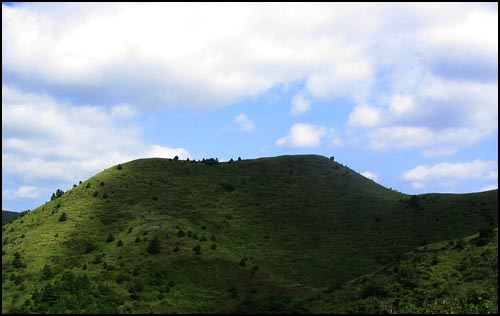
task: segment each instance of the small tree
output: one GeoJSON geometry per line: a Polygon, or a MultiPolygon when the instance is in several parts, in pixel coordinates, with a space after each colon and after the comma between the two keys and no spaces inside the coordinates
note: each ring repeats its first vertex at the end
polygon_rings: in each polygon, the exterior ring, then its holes
{"type": "Polygon", "coordinates": [[[212,244],[210,248],[213,250],[216,250],[217,249],[217,245],[215,243],[213,244],[212,244]]]}
{"type": "Polygon", "coordinates": [[[199,245],[195,245],[197,246],[194,246],[192,250],[194,251],[196,255],[201,255],[201,246],[199,245]]]}
{"type": "Polygon", "coordinates": [[[241,157],[238,157],[238,161],[241,161],[242,160],[241,157]]]}
{"type": "Polygon", "coordinates": [[[180,159],[179,158],[177,155],[174,157],[174,161],[176,162],[180,159]]]}
{"type": "Polygon", "coordinates": [[[117,244],[117,247],[122,247],[123,245],[123,244],[122,240],[119,240],[117,244]]]}
{"type": "Polygon", "coordinates": [[[64,211],[59,218],[59,221],[62,222],[67,220],[67,215],[64,211]]]}
{"type": "Polygon", "coordinates": [[[160,243],[159,239],[157,235],[155,235],[155,237],[151,240],[149,245],[147,251],[152,254],[155,254],[160,252],[160,243]]]}
{"type": "Polygon", "coordinates": [[[117,170],[122,170],[122,166],[123,165],[119,164],[118,163],[117,170]]]}

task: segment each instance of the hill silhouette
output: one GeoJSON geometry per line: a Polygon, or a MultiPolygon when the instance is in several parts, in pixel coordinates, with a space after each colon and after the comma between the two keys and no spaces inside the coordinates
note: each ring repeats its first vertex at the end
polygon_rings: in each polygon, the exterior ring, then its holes
{"type": "Polygon", "coordinates": [[[385,188],[337,162],[317,155],[297,155],[220,163],[213,158],[201,162],[166,159],[139,159],[107,169],[3,227],[3,312],[10,312],[138,313],[207,312],[309,312],[304,300],[327,288],[337,288],[349,281],[373,272],[422,245],[472,235],[487,227],[498,227],[498,190],[467,194],[436,194],[408,195],[385,188]]]}

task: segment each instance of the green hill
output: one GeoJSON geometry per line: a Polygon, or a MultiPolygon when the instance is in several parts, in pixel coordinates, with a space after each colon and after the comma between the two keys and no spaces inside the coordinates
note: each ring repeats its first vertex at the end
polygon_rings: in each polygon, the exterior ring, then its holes
{"type": "Polygon", "coordinates": [[[164,159],[140,159],[107,169],[26,215],[3,227],[2,285],[3,289],[2,312],[118,312],[165,313],[254,311],[275,312],[307,312],[306,305],[296,303],[326,287],[337,287],[350,280],[372,272],[421,245],[471,235],[486,227],[498,226],[498,190],[471,194],[428,194],[411,196],[387,189],[340,164],[321,156],[305,155],[268,158],[220,163],[213,159],[199,162],[164,159]],[[149,244],[156,236],[159,241],[159,254],[149,244]]]}
{"type": "Polygon", "coordinates": [[[17,212],[15,212],[3,210],[2,211],[2,226],[9,222],[13,220],[21,214],[17,212]]]}

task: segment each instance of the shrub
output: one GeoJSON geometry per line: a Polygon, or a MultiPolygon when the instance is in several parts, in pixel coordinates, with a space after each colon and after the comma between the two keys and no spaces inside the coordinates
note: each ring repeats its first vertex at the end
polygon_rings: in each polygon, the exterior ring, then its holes
{"type": "Polygon", "coordinates": [[[85,187],[86,188],[90,188],[91,185],[90,182],[88,182],[85,187]]]}
{"type": "Polygon", "coordinates": [[[173,160],[176,162],[180,159],[179,158],[178,156],[175,156],[173,160]]]}
{"type": "Polygon", "coordinates": [[[115,237],[111,234],[110,233],[107,237],[106,242],[109,243],[115,240],[115,237]]]}
{"type": "Polygon", "coordinates": [[[93,197],[97,197],[98,195],[98,191],[94,191],[93,196],[93,197]]]}
{"type": "Polygon", "coordinates": [[[59,221],[62,222],[67,220],[67,215],[64,211],[59,218],[59,221]]]}
{"type": "Polygon", "coordinates": [[[203,236],[200,238],[200,242],[203,242],[207,240],[205,236],[203,236]]]}
{"type": "Polygon", "coordinates": [[[210,248],[213,250],[216,250],[217,249],[217,245],[215,243],[213,244],[212,244],[210,248]]]}
{"type": "Polygon", "coordinates": [[[108,198],[108,194],[106,193],[104,193],[102,197],[103,199],[107,199],[108,198]]]}
{"type": "Polygon", "coordinates": [[[119,164],[118,163],[117,170],[122,170],[122,166],[123,165],[119,164]]]}
{"type": "Polygon", "coordinates": [[[53,275],[53,273],[50,267],[46,264],[43,269],[42,272],[42,280],[49,280],[53,275]]]}
{"type": "Polygon", "coordinates": [[[147,251],[152,254],[155,254],[160,252],[160,243],[159,239],[157,235],[155,235],[155,237],[151,240],[149,245],[147,251]]]}
{"type": "Polygon", "coordinates": [[[103,182],[105,181],[101,181],[100,184],[102,186],[104,186],[105,183],[103,182]]]}
{"type": "Polygon", "coordinates": [[[136,243],[140,242],[140,237],[136,237],[135,242],[136,243]]]}
{"type": "Polygon", "coordinates": [[[117,247],[122,247],[123,245],[123,244],[122,240],[119,240],[117,244],[117,247]]]}
{"type": "Polygon", "coordinates": [[[176,245],[173,249],[174,252],[178,252],[180,249],[178,245],[176,245]]]}
{"type": "Polygon", "coordinates": [[[185,236],[185,232],[181,229],[180,229],[177,234],[178,237],[184,237],[185,236]]]}
{"type": "Polygon", "coordinates": [[[212,235],[211,240],[211,241],[216,242],[217,240],[215,235],[212,235]]]}
{"type": "Polygon", "coordinates": [[[16,269],[20,268],[24,268],[27,266],[22,262],[21,257],[21,255],[17,252],[16,251],[14,255],[15,257],[12,263],[12,264],[16,269]]]}
{"type": "Polygon", "coordinates": [[[239,264],[241,267],[245,267],[246,265],[244,258],[243,260],[242,258],[239,264]]]}
{"type": "Polygon", "coordinates": [[[197,246],[194,246],[192,250],[194,251],[196,255],[200,255],[201,253],[201,246],[199,245],[195,245],[197,246]]]}

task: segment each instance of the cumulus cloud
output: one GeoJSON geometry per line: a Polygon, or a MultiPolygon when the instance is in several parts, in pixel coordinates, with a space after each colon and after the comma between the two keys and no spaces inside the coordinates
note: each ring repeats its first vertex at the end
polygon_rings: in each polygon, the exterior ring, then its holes
{"type": "Polygon", "coordinates": [[[323,137],[327,135],[327,130],[325,127],[321,126],[312,125],[304,123],[297,123],[292,126],[288,135],[284,137],[280,138],[276,141],[276,145],[283,147],[316,147],[320,145],[323,137]]]}
{"type": "Polygon", "coordinates": [[[255,130],[255,124],[243,113],[240,114],[234,118],[233,123],[237,125],[240,130],[246,132],[251,132],[255,130]]]}
{"type": "Polygon", "coordinates": [[[374,127],[379,124],[381,119],[379,111],[377,108],[367,105],[359,105],[354,108],[353,112],[349,116],[347,124],[354,127],[374,127]]]}
{"type": "Polygon", "coordinates": [[[156,144],[152,145],[144,143],[140,136],[140,129],[130,123],[122,121],[123,117],[129,116],[130,112],[127,107],[119,106],[106,110],[93,106],[74,106],[62,103],[47,95],[28,93],[3,85],[2,90],[2,116],[7,119],[2,121],[2,172],[20,187],[13,196],[17,198],[35,197],[35,188],[44,181],[48,181],[69,184],[80,179],[84,179],[103,169],[115,164],[139,158],[156,157],[173,157],[177,155],[182,158],[192,157],[185,148],[169,148],[156,144]],[[24,184],[30,182],[30,187],[24,184]]]}
{"type": "Polygon", "coordinates": [[[365,177],[373,180],[376,181],[378,180],[378,175],[375,173],[368,171],[364,171],[366,172],[361,172],[361,176],[362,175],[365,177]]]}
{"type": "Polygon", "coordinates": [[[292,100],[292,107],[290,111],[290,115],[297,116],[306,112],[310,110],[311,106],[310,101],[306,99],[304,95],[301,93],[297,93],[292,100]]]}
{"type": "Polygon", "coordinates": [[[39,189],[34,186],[25,185],[21,185],[17,190],[13,190],[7,189],[2,191],[3,198],[7,200],[11,200],[20,198],[23,199],[34,199],[39,197],[40,193],[39,189]]]}
{"type": "MultiPolygon", "coordinates": [[[[261,94],[278,85],[302,81],[307,94],[320,98],[344,95],[358,103],[369,102],[382,79],[392,93],[397,94],[415,90],[391,89],[401,82],[415,56],[422,55],[423,67],[432,71],[451,52],[458,52],[455,64],[463,64],[472,69],[484,60],[490,61],[486,69],[496,69],[498,49],[497,33],[498,20],[496,11],[480,4],[388,4],[364,4],[361,11],[359,4],[310,3],[273,4],[250,4],[94,3],[67,4],[63,3],[24,3],[11,7],[2,4],[2,74],[7,80],[61,97],[70,97],[89,104],[106,104],[124,102],[149,107],[187,106],[205,110],[223,107],[243,98],[261,94]],[[472,60],[470,52],[476,52],[472,60]]],[[[443,77],[450,77],[445,73],[437,73],[443,77]]]]}
{"type": "Polygon", "coordinates": [[[497,172],[497,163],[493,161],[486,161],[479,159],[477,159],[470,162],[456,163],[445,162],[432,165],[420,165],[410,170],[406,171],[402,174],[402,179],[411,182],[413,187],[417,189],[423,188],[426,182],[433,181],[439,182],[442,186],[452,186],[458,184],[459,181],[474,179],[479,179],[490,176],[493,173],[497,172]]]}

